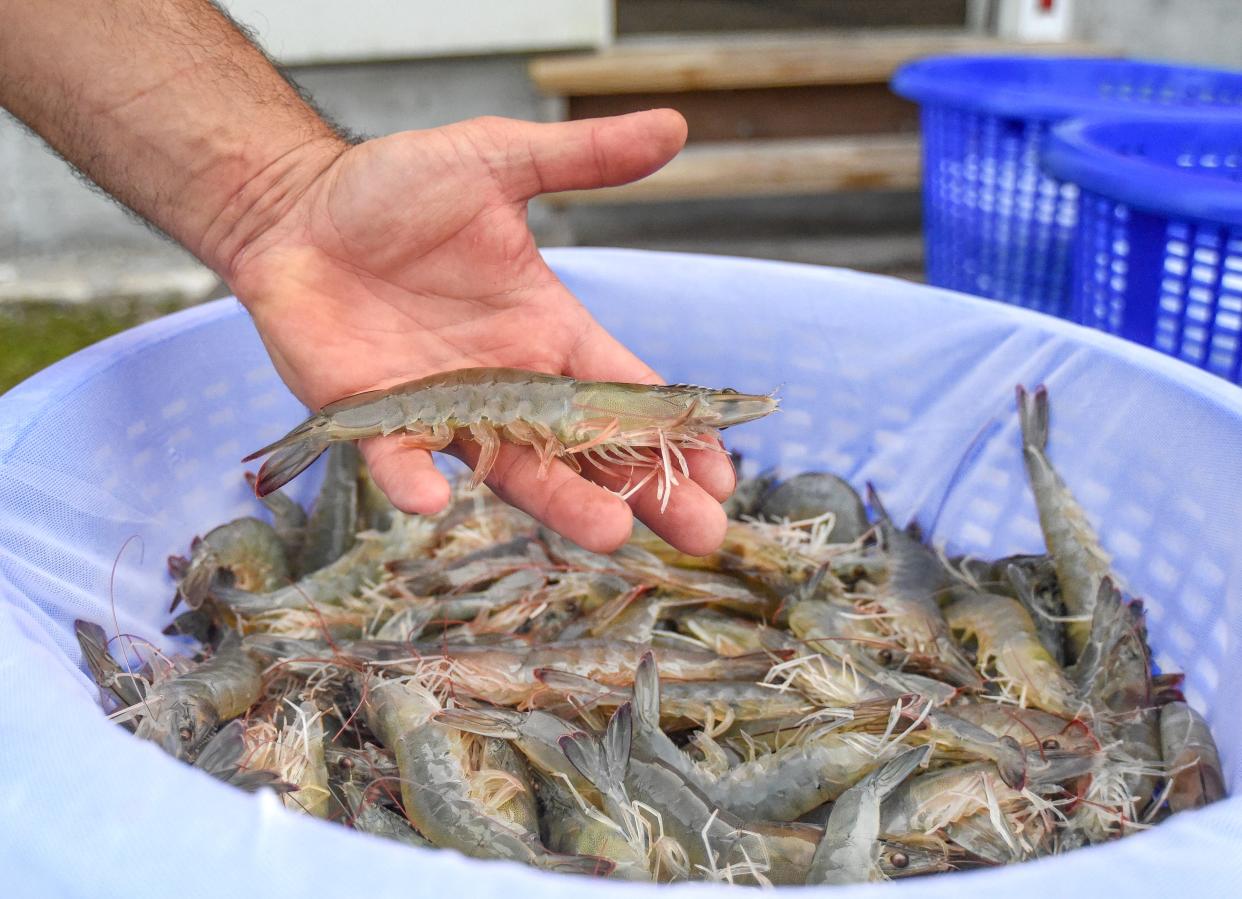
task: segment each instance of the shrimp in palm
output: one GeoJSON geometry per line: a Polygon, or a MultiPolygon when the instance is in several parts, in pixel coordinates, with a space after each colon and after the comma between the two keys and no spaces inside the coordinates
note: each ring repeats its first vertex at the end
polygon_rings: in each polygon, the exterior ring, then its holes
{"type": "Polygon", "coordinates": [[[580,471],[579,456],[601,466],[615,465],[647,472],[624,492],[634,493],[654,477],[658,496],[665,506],[678,475],[690,476],[683,449],[718,449],[712,437],[721,429],[763,417],[778,408],[776,398],[687,385],[654,386],[613,382],[579,381],[566,377],[508,368],[470,368],[433,375],[385,389],[363,392],[331,403],[280,440],[250,455],[244,462],[272,453],[260,470],[255,490],[261,496],[284,485],[311,464],[331,443],[401,433],[404,444],[428,450],[442,450],[458,437],[467,437],[480,445],[480,454],[471,483],[476,487],[492,470],[502,441],[533,447],[540,456],[540,476],[545,476],[553,460],[559,458],[580,471]]]}

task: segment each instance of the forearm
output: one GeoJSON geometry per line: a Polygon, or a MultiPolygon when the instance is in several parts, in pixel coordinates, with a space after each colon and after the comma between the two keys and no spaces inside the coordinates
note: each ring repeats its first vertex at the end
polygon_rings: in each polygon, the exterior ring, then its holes
{"type": "Polygon", "coordinates": [[[342,152],[344,143],[225,16],[204,0],[0,0],[0,102],[96,183],[191,250],[219,273],[227,272],[233,256],[342,152]]]}

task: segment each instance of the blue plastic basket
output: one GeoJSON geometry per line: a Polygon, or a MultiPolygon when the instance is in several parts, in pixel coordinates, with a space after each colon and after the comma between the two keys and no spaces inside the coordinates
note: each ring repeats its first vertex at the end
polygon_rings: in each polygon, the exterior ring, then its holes
{"type": "Polygon", "coordinates": [[[1236,382],[1242,378],[1242,121],[1183,115],[1162,120],[1078,119],[1055,127],[1044,156],[1045,166],[1058,179],[1078,185],[1080,192],[1072,297],[1075,320],[1153,347],[1236,382]]]}
{"type": "Polygon", "coordinates": [[[1072,248],[1077,211],[1077,189],[1041,171],[1039,160],[1051,126],[1070,117],[1196,107],[1242,113],[1242,73],[1110,59],[1005,57],[939,57],[914,62],[902,68],[893,79],[894,91],[922,105],[924,207],[928,278],[931,283],[1067,317],[1070,313],[1072,248]]]}

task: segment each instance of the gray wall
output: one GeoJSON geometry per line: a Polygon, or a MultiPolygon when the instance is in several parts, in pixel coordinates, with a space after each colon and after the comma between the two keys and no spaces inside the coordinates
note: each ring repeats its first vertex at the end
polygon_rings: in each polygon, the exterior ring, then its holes
{"type": "Polygon", "coordinates": [[[1076,0],[1074,14],[1076,36],[1120,49],[1129,56],[1188,62],[1242,69],[1242,0],[1076,0]]]}
{"type": "MultiPolygon", "coordinates": [[[[480,115],[494,114],[527,119],[550,118],[555,110],[536,94],[525,75],[524,57],[493,57],[314,67],[293,70],[294,77],[311,92],[326,113],[345,126],[373,136],[403,129],[430,127],[480,115]]],[[[87,188],[44,144],[6,116],[0,115],[0,263],[17,257],[107,248],[140,249],[158,247],[162,240],[107,199],[87,188]]]]}

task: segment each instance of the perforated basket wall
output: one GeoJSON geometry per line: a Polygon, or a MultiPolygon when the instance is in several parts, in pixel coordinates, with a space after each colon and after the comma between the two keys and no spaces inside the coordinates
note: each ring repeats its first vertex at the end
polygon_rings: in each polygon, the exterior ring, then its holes
{"type": "Polygon", "coordinates": [[[1142,121],[1088,118],[1069,122],[1056,128],[1045,154],[1045,167],[1055,176],[1078,185],[1081,193],[1072,293],[1073,317],[1078,321],[1158,349],[1237,383],[1242,376],[1242,116],[1235,120],[1178,116],[1162,120],[1142,121]]]}
{"type": "MultiPolygon", "coordinates": [[[[1220,379],[1116,338],[1020,310],[909,283],[831,269],[717,258],[591,250],[549,252],[555,270],[606,325],[670,379],[765,391],[781,385],[784,413],[728,435],[754,466],[835,469],[859,485],[872,479],[898,517],[916,516],[953,549],[991,555],[1040,549],[1041,540],[1020,464],[1013,385],[1048,383],[1053,401],[1052,458],[1079,495],[1131,590],[1146,597],[1160,666],[1187,670],[1189,697],[1215,727],[1231,785],[1242,766],[1242,727],[1232,701],[1242,687],[1242,563],[1237,526],[1242,478],[1242,393],[1220,379]]],[[[243,795],[181,764],[105,721],[72,637],[72,619],[82,616],[158,642],[171,591],[163,560],[207,527],[257,507],[245,490],[239,456],[297,422],[303,411],[279,383],[245,314],[231,301],[220,301],[137,328],[65,360],[0,399],[0,870],[13,896],[496,896],[653,896],[667,888],[580,880],[391,844],[286,812],[273,797],[243,795]]],[[[1102,884],[1118,896],[1225,895],[1242,879],[1242,802],[1234,798],[1120,842],[1008,869],[832,891],[835,896],[1098,896],[1102,884]]],[[[719,887],[699,885],[678,889],[678,896],[720,896],[719,887]]]]}
{"type": "Polygon", "coordinates": [[[1074,115],[1147,112],[1181,108],[1214,109],[1242,115],[1242,74],[1125,60],[1018,57],[941,57],[917,61],[902,68],[893,79],[893,90],[922,105],[924,220],[928,278],[932,284],[995,299],[1063,317],[1071,317],[1071,276],[1078,194],[1077,187],[1041,171],[1039,159],[1051,126],[1074,115]]]}

